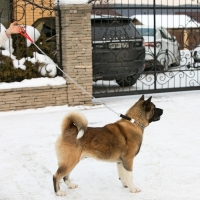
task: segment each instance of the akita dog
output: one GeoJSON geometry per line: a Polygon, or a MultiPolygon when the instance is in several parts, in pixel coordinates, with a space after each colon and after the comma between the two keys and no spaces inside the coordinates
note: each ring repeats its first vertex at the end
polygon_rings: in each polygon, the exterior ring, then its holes
{"type": "Polygon", "coordinates": [[[151,97],[144,101],[144,94],[126,113],[126,115],[121,115],[122,119],[114,123],[108,124],[103,127],[88,127],[87,119],[81,114],[76,112],[71,112],[63,119],[62,126],[62,132],[56,143],[56,150],[58,161],[58,167],[57,171],[53,177],[54,188],[56,195],[61,196],[66,195],[65,192],[60,190],[60,182],[62,178],[69,188],[75,188],[78,186],[71,182],[69,177],[70,173],[83,157],[90,157],[106,161],[116,162],[117,164],[119,177],[124,187],[128,187],[131,192],[135,193],[141,191],[133,184],[132,175],[134,158],[139,152],[143,137],[144,128],[154,121],[158,121],[163,113],[163,110],[158,108],[151,102],[151,97]]]}

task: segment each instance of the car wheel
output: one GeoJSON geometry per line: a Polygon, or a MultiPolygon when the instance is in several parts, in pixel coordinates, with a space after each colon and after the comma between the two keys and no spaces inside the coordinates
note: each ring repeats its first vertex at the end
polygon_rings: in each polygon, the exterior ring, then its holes
{"type": "Polygon", "coordinates": [[[169,67],[168,65],[168,61],[165,61],[164,64],[163,68],[164,66],[164,70],[166,70],[167,71],[169,67]]]}
{"type": "Polygon", "coordinates": [[[145,66],[145,71],[155,71],[153,70],[159,71],[163,71],[164,70],[164,66],[162,65],[161,64],[157,59],[156,64],[156,68],[154,64],[155,64],[153,60],[145,60],[145,64],[146,68],[145,66]]]}
{"type": "Polygon", "coordinates": [[[178,55],[176,59],[175,65],[178,66],[180,66],[181,55],[180,54],[180,49],[178,47],[178,55]]]}
{"type": "Polygon", "coordinates": [[[165,70],[165,66],[161,65],[159,61],[158,61],[156,65],[156,71],[160,71],[158,72],[163,71],[165,70]]]}
{"type": "Polygon", "coordinates": [[[140,75],[137,75],[133,76],[127,76],[126,78],[122,79],[118,79],[116,80],[117,84],[121,87],[125,87],[134,85],[137,81],[137,79],[138,79],[140,75]]]}

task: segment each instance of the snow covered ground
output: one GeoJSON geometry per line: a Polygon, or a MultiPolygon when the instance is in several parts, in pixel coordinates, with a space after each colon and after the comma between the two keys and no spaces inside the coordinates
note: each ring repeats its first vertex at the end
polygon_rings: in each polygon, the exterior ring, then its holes
{"type": "MultiPolygon", "coordinates": [[[[200,128],[199,118],[200,108],[200,95],[199,91],[191,91],[189,92],[184,92],[153,94],[153,101],[157,107],[164,109],[164,113],[160,121],[151,123],[145,130],[143,143],[140,152],[135,159],[134,166],[134,184],[141,189],[141,192],[136,194],[130,193],[127,188],[123,188],[118,178],[116,164],[97,161],[90,158],[81,161],[76,167],[71,175],[72,181],[79,185],[78,189],[69,190],[62,181],[61,188],[67,192],[67,197],[58,197],[54,194],[52,177],[57,169],[57,161],[54,149],[54,145],[57,138],[60,133],[60,126],[62,118],[71,110],[81,111],[88,119],[90,126],[102,126],[120,119],[117,115],[102,105],[87,107],[80,106],[74,107],[63,106],[53,107],[48,107],[40,109],[31,109],[19,111],[0,112],[0,200],[55,200],[59,199],[80,200],[154,200],[200,200],[200,161],[199,157],[200,151],[200,136],[199,132],[200,128]]],[[[118,113],[123,113],[139,99],[140,95],[128,96],[99,99],[118,113]]],[[[146,99],[150,96],[146,94],[146,99]]]]}
{"type": "Polygon", "coordinates": [[[0,82],[0,89],[8,89],[19,88],[34,87],[51,86],[62,85],[66,84],[66,79],[65,79],[62,77],[58,76],[54,78],[43,77],[39,78],[25,79],[23,81],[19,82],[14,82],[8,83],[4,82],[0,82]]]}

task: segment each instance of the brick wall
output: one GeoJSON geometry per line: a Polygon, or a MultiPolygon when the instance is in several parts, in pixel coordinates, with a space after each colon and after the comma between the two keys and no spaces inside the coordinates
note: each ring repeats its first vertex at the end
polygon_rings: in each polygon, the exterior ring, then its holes
{"type": "MultiPolygon", "coordinates": [[[[61,11],[62,31],[62,59],[63,71],[67,74],[72,78],[86,90],[92,95],[92,56],[91,33],[91,5],[79,4],[71,4],[69,5],[63,5],[60,7],[61,11]]],[[[73,83],[67,78],[68,88],[68,103],[70,106],[79,105],[91,105],[91,97],[89,96],[81,90],[73,83]]]]}
{"type": "Polygon", "coordinates": [[[36,87],[26,88],[8,89],[0,90],[0,111],[18,110],[34,108],[40,108],[48,106],[55,106],[66,105],[67,103],[67,86],[65,85],[62,85],[58,86],[54,86],[36,87]]]}

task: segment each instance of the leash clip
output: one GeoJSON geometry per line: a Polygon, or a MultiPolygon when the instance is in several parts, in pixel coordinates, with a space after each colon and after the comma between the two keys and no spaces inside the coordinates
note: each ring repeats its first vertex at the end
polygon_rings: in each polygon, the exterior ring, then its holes
{"type": "Polygon", "coordinates": [[[24,27],[24,26],[23,24],[20,28],[20,32],[19,33],[24,37],[30,41],[32,44],[33,42],[33,41],[27,33],[24,27]]]}

